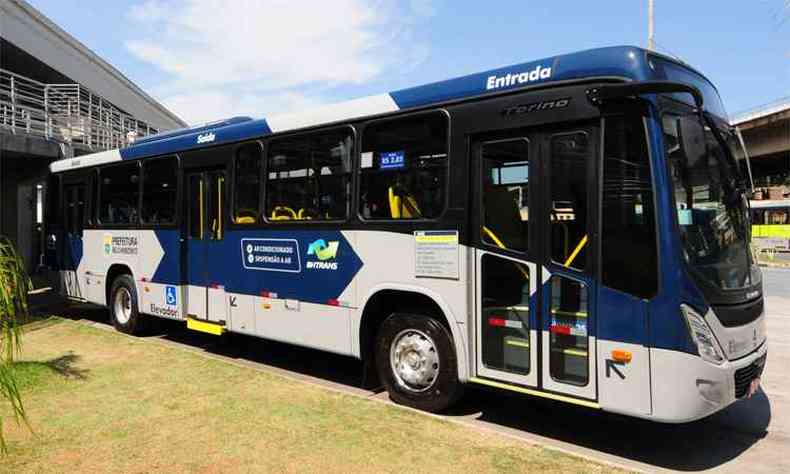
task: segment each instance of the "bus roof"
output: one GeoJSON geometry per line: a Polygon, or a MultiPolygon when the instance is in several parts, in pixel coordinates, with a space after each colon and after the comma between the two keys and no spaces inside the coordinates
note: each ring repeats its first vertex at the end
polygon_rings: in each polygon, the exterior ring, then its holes
{"type": "Polygon", "coordinates": [[[635,46],[614,46],[566,54],[499,68],[429,84],[319,107],[314,109],[253,120],[246,117],[237,117],[188,128],[166,132],[139,139],[127,148],[111,150],[53,162],[50,166],[52,173],[113,162],[169,154],[202,147],[247,140],[271,134],[375,116],[409,109],[413,109],[532,87],[562,82],[598,79],[615,79],[633,81],[656,79],[671,79],[669,69],[657,68],[649,61],[648,54],[683,70],[678,80],[693,81],[698,87],[703,82],[703,93],[715,90],[704,76],[674,59],[635,46]]]}

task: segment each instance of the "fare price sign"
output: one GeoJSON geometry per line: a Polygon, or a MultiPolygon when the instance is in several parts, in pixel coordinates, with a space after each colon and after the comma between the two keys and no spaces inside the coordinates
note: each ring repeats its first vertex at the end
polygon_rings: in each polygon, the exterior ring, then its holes
{"type": "Polygon", "coordinates": [[[396,169],[405,167],[405,151],[393,151],[391,152],[384,152],[380,153],[380,169],[396,169]]]}

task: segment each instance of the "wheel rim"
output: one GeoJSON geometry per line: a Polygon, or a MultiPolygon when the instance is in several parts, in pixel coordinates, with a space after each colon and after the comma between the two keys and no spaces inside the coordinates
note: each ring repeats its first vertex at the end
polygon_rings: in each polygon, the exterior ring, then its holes
{"type": "Polygon", "coordinates": [[[117,321],[121,324],[125,324],[130,320],[132,313],[132,299],[131,294],[127,288],[121,287],[116,292],[114,300],[114,314],[117,321]]]}
{"type": "Polygon", "coordinates": [[[407,329],[399,333],[393,340],[390,350],[390,363],[394,377],[401,387],[412,392],[422,392],[428,390],[435,382],[438,376],[440,364],[435,342],[424,332],[412,329],[407,329]]]}

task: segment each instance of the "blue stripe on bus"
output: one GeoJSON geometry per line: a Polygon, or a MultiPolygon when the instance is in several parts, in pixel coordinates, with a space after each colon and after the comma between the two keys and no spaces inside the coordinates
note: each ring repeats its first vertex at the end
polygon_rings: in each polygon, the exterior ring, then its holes
{"type": "Polygon", "coordinates": [[[181,275],[180,257],[181,253],[181,231],[176,229],[170,229],[168,230],[159,230],[155,231],[156,237],[164,253],[163,257],[151,278],[152,282],[156,283],[176,285],[180,284],[182,280],[181,275]]]}
{"type": "MultiPolygon", "coordinates": [[[[240,294],[259,295],[263,292],[276,293],[278,298],[295,299],[306,302],[324,304],[339,297],[351,283],[364,264],[340,231],[285,231],[247,230],[241,231],[228,231],[222,241],[196,241],[188,245],[194,245],[194,253],[184,265],[188,272],[182,283],[206,287],[216,283],[224,286],[227,292],[240,294]],[[261,245],[272,246],[279,240],[296,243],[282,247],[294,248],[297,252],[289,255],[298,259],[298,265],[281,265],[272,262],[255,265],[246,261],[250,254],[242,245],[242,240],[248,245],[255,245],[250,240],[263,241],[261,245]],[[319,255],[309,250],[317,246],[330,247],[335,251],[319,255]]],[[[157,238],[165,253],[152,279],[156,283],[175,284],[180,281],[180,239],[178,231],[156,231],[157,238]]]]}
{"type": "Polygon", "coordinates": [[[146,142],[120,149],[121,158],[127,160],[172,153],[199,148],[203,148],[226,143],[230,143],[270,134],[273,133],[265,119],[260,119],[236,124],[227,125],[219,128],[205,129],[171,137],[146,142]]]}

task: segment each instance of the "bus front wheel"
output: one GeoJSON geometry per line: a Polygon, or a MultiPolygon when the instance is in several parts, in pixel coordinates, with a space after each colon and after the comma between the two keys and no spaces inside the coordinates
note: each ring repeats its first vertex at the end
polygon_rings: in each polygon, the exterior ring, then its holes
{"type": "Polygon", "coordinates": [[[462,386],[458,381],[456,355],[449,330],[437,320],[427,316],[412,314],[394,313],[384,321],[379,329],[376,341],[376,365],[380,379],[394,402],[429,412],[442,412],[461,396],[462,386]]]}
{"type": "Polygon", "coordinates": [[[144,325],[143,318],[138,309],[136,286],[131,276],[123,274],[116,278],[111,286],[109,306],[113,325],[119,331],[127,334],[136,335],[141,333],[144,325]]]}

